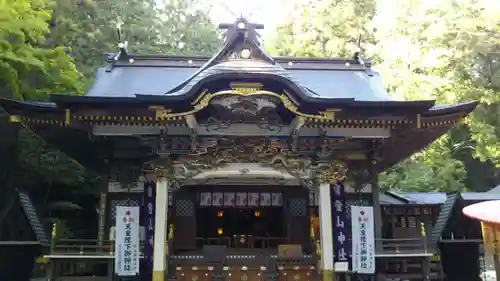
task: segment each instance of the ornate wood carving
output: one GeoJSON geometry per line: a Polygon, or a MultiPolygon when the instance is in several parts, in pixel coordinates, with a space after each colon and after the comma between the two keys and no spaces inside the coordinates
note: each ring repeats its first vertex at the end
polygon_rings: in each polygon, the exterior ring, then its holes
{"type": "MultiPolygon", "coordinates": [[[[265,138],[237,138],[199,139],[196,145],[192,145],[190,153],[177,155],[171,154],[165,158],[156,160],[154,165],[157,172],[171,180],[171,186],[175,188],[182,185],[186,181],[205,171],[215,170],[222,167],[226,167],[235,163],[258,164],[262,167],[287,173],[312,187],[312,184],[306,180],[312,177],[319,182],[332,182],[341,181],[346,178],[347,168],[346,164],[335,159],[333,152],[328,146],[328,139],[324,144],[321,150],[307,155],[302,155],[293,150],[289,140],[265,138]]],[[[236,171],[243,175],[249,172],[244,169],[236,171]]]]}
{"type": "Polygon", "coordinates": [[[126,161],[124,162],[116,162],[111,165],[111,169],[110,178],[114,180],[119,182],[122,188],[134,188],[139,180],[139,178],[142,174],[142,166],[137,163],[133,163],[126,161]]]}
{"type": "Polygon", "coordinates": [[[314,170],[315,172],[315,178],[318,183],[335,183],[339,181],[343,181],[346,179],[348,170],[346,164],[335,160],[329,163],[323,162],[316,165],[314,170]]]}
{"type": "Polygon", "coordinates": [[[223,121],[239,123],[259,123],[282,124],[281,118],[277,111],[277,108],[280,100],[272,96],[254,96],[232,95],[230,96],[219,96],[214,98],[211,103],[212,109],[212,116],[207,120],[210,122],[223,122],[223,121]]]}
{"type": "Polygon", "coordinates": [[[152,146],[155,153],[166,156],[171,155],[191,154],[198,155],[212,153],[216,146],[226,149],[233,148],[238,142],[245,143],[249,143],[248,147],[265,144],[270,142],[278,150],[284,153],[295,153],[301,156],[312,156],[324,154],[328,157],[335,152],[338,159],[342,155],[347,155],[340,152],[343,150],[351,153],[356,151],[360,152],[364,151],[364,144],[363,140],[351,140],[347,141],[343,138],[313,137],[309,138],[281,137],[218,137],[180,136],[173,136],[163,135],[159,137],[142,137],[141,139],[146,143],[152,146]]]}
{"type": "Polygon", "coordinates": [[[156,120],[169,120],[173,118],[181,117],[194,114],[194,113],[198,112],[212,104],[216,98],[221,96],[228,97],[226,96],[249,97],[251,96],[256,97],[273,97],[280,101],[286,109],[298,116],[300,116],[311,119],[324,120],[334,120],[335,112],[340,111],[340,109],[330,109],[312,114],[301,112],[298,107],[297,103],[290,99],[290,94],[285,91],[281,94],[269,91],[252,88],[248,90],[244,88],[235,88],[228,90],[224,90],[213,93],[207,93],[207,90],[201,94],[198,99],[193,102],[193,109],[185,112],[179,112],[175,113],[170,109],[155,109],[156,120]]]}

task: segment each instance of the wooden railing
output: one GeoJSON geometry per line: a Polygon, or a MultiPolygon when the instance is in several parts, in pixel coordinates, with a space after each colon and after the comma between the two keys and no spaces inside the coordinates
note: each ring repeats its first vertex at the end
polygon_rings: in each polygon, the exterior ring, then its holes
{"type": "MultiPolygon", "coordinates": [[[[114,255],[114,241],[109,240],[101,241],[96,240],[92,239],[62,239],[57,241],[52,249],[52,254],[66,254],[89,255],[114,255]]],[[[141,241],[140,247],[140,251],[142,254],[144,246],[141,241]]]]}
{"type": "Polygon", "coordinates": [[[403,254],[422,253],[426,253],[429,251],[426,237],[419,237],[415,238],[411,238],[391,239],[377,239],[377,242],[381,243],[381,254],[403,254]]]}
{"type": "MultiPolygon", "coordinates": [[[[279,244],[286,244],[286,238],[282,237],[267,237],[245,236],[243,242],[240,236],[234,236],[232,237],[202,238],[196,238],[197,248],[200,249],[206,245],[224,245],[231,249],[277,249],[279,244]]],[[[53,248],[52,254],[92,255],[114,255],[114,241],[104,241],[77,239],[65,239],[63,240],[58,240],[53,248]]],[[[381,251],[376,254],[404,254],[433,252],[427,248],[427,241],[426,237],[418,237],[416,238],[392,239],[377,239],[377,242],[381,243],[381,251]]],[[[141,241],[140,248],[140,252],[143,253],[144,246],[141,241]]]]}
{"type": "Polygon", "coordinates": [[[266,249],[277,248],[281,244],[286,244],[286,237],[261,237],[249,235],[234,235],[230,237],[201,238],[201,237],[196,238],[196,244],[198,249],[200,249],[204,246],[211,245],[209,246],[217,245],[221,245],[225,246],[229,248],[240,249],[266,249]]]}

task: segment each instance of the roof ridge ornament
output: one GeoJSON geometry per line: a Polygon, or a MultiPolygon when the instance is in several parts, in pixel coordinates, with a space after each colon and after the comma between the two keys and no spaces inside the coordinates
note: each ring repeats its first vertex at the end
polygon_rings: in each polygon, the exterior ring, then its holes
{"type": "Polygon", "coordinates": [[[362,50],[361,46],[362,36],[361,33],[358,38],[358,42],[357,43],[356,48],[353,55],[353,59],[363,66],[370,67],[372,62],[371,58],[362,57],[362,50]]]}
{"type": "Polygon", "coordinates": [[[115,62],[121,60],[121,61],[125,60],[129,60],[130,64],[134,61],[133,58],[130,58],[129,53],[127,48],[128,46],[128,41],[122,41],[122,37],[121,26],[123,24],[120,20],[116,27],[118,46],[119,49],[118,52],[114,53],[108,55],[107,62],[106,71],[109,72],[112,70],[115,62]]]}
{"type": "Polygon", "coordinates": [[[128,41],[126,41],[118,43],[118,46],[119,50],[116,54],[114,59],[117,60],[124,59],[128,57],[128,51],[127,49],[128,45],[128,41]]]}
{"type": "Polygon", "coordinates": [[[224,34],[226,43],[230,40],[236,36],[240,35],[244,36],[245,41],[252,41],[256,44],[260,46],[260,39],[261,35],[259,34],[257,30],[264,29],[264,24],[250,23],[246,18],[240,17],[233,23],[225,23],[219,24],[219,29],[226,30],[224,34]]]}
{"type": "Polygon", "coordinates": [[[106,72],[111,72],[114,66],[117,61],[122,61],[127,60],[131,63],[133,63],[134,59],[129,57],[129,54],[127,49],[128,43],[128,41],[126,41],[118,43],[118,48],[119,48],[118,52],[109,54],[107,60],[106,72]]]}
{"type": "Polygon", "coordinates": [[[224,59],[260,59],[274,65],[277,62],[262,49],[260,39],[261,36],[258,31],[264,28],[264,25],[250,22],[245,17],[238,17],[234,23],[225,23],[219,24],[219,29],[227,30],[224,33],[225,41],[224,46],[219,54],[216,56],[217,60],[224,59]]]}

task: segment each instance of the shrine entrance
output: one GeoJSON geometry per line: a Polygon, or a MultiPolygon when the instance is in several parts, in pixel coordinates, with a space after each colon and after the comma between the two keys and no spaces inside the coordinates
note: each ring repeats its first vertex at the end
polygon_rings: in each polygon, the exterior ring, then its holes
{"type": "Polygon", "coordinates": [[[218,245],[233,249],[245,250],[256,249],[277,249],[279,245],[287,243],[287,237],[285,211],[283,207],[283,192],[269,192],[270,188],[250,187],[245,188],[233,186],[228,186],[222,192],[219,186],[203,188],[198,194],[198,205],[196,209],[197,225],[197,250],[209,245],[218,245]]]}
{"type": "Polygon", "coordinates": [[[238,208],[201,208],[197,210],[197,218],[199,218],[197,226],[197,248],[199,249],[206,245],[224,245],[229,248],[238,249],[265,249],[278,248],[278,245],[286,243],[286,233],[284,228],[283,213],[282,209],[238,208]]]}
{"type": "Polygon", "coordinates": [[[278,254],[279,245],[293,244],[298,245],[303,250],[309,252],[311,248],[310,233],[308,216],[309,192],[307,188],[295,185],[232,185],[208,185],[184,186],[173,193],[173,201],[175,232],[175,237],[173,245],[177,253],[198,252],[209,246],[222,246],[228,250],[236,253],[266,250],[278,254]]]}
{"type": "Polygon", "coordinates": [[[173,202],[175,233],[173,243],[174,252],[169,256],[171,265],[169,274],[180,281],[190,281],[194,280],[207,281],[215,280],[226,281],[233,281],[294,280],[310,281],[317,273],[317,257],[313,256],[309,219],[310,190],[291,181],[281,185],[274,183],[272,179],[252,176],[253,184],[248,182],[239,184],[232,182],[236,178],[227,176],[224,180],[220,180],[219,184],[187,185],[181,187],[173,193],[173,202]]]}

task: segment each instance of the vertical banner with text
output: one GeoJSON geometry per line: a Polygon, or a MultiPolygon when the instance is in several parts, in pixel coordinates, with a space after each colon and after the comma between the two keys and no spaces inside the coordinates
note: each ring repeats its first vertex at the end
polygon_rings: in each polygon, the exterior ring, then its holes
{"type": "Polygon", "coordinates": [[[374,222],[373,207],[351,206],[352,243],[352,270],[354,273],[369,274],[375,274],[375,250],[374,227],[374,222]]]}
{"type": "Polygon", "coordinates": [[[156,181],[144,182],[144,196],[143,194],[144,202],[143,208],[144,220],[145,235],[144,248],[144,256],[146,263],[146,268],[148,273],[151,273],[153,269],[153,251],[154,229],[155,220],[156,186],[156,181]]]}
{"type": "Polygon", "coordinates": [[[332,206],[332,223],[334,231],[334,240],[333,240],[335,255],[334,259],[336,268],[342,268],[346,270],[348,269],[349,259],[349,250],[350,250],[348,238],[349,236],[349,231],[347,221],[346,208],[345,189],[343,183],[332,184],[332,197],[333,201],[332,206]]]}
{"type": "Polygon", "coordinates": [[[139,207],[116,206],[116,229],[115,252],[115,273],[119,276],[134,276],[139,274],[139,211],[140,213],[139,207]]]}

